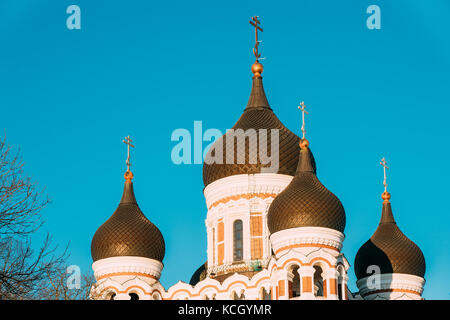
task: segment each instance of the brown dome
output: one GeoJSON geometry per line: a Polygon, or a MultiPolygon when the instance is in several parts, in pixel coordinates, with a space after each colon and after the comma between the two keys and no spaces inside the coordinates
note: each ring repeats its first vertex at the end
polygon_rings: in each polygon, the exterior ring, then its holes
{"type": "MultiPolygon", "coordinates": [[[[259,129],[267,129],[267,148],[269,155],[271,150],[271,134],[270,129],[279,129],[279,168],[275,173],[290,175],[294,175],[298,159],[298,137],[283,125],[271,109],[267,100],[264,90],[261,76],[254,76],[251,94],[246,109],[232,129],[236,130],[241,129],[245,131],[249,129],[255,129],[257,133],[259,129]]],[[[249,139],[246,137],[245,146],[245,161],[242,163],[237,163],[238,147],[238,141],[235,137],[233,140],[234,159],[227,158],[226,147],[228,133],[223,136],[215,143],[208,152],[207,157],[215,156],[215,149],[222,146],[223,154],[222,152],[223,159],[222,163],[216,163],[208,164],[206,160],[203,166],[203,180],[205,186],[219,179],[234,175],[243,174],[250,174],[261,173],[261,168],[269,168],[270,164],[265,165],[260,162],[258,146],[249,146],[249,139]],[[258,155],[256,163],[251,163],[249,157],[252,153],[258,155]]]]}
{"type": "Polygon", "coordinates": [[[91,253],[94,262],[101,259],[119,256],[135,256],[144,257],[157,260],[162,262],[165,252],[165,243],[162,235],[158,228],[151,222],[147,219],[139,208],[134,195],[133,185],[131,181],[125,183],[123,195],[119,205],[114,213],[96,232],[92,240],[91,247],[91,253]]]}
{"type": "Polygon", "coordinates": [[[339,200],[336,196],[323,186],[316,176],[315,160],[309,148],[301,149],[297,170],[295,175],[291,182],[273,201],[269,208],[268,215],[268,227],[271,234],[287,229],[301,227],[321,227],[334,229],[343,232],[345,227],[346,220],[344,208],[339,200]]]}
{"type": "Polygon", "coordinates": [[[390,202],[386,199],[383,203],[382,216],[377,229],[370,239],[359,249],[355,258],[355,273],[358,280],[371,275],[367,273],[367,268],[372,265],[376,265],[380,267],[382,274],[396,273],[409,274],[424,277],[425,271],[425,260],[422,252],[418,246],[404,235],[398,227],[393,216],[390,202]]]}
{"type": "Polygon", "coordinates": [[[194,286],[199,282],[205,279],[206,277],[207,266],[207,262],[206,262],[200,266],[194,273],[191,277],[190,281],[189,282],[190,285],[194,286]]]}

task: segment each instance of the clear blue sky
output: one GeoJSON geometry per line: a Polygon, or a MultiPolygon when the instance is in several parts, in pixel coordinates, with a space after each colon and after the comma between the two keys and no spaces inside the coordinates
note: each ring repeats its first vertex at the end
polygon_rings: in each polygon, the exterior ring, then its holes
{"type": "MultiPolygon", "coordinates": [[[[91,267],[90,244],[94,232],[115,210],[122,192],[126,149],[120,140],[130,134],[136,145],[132,158],[136,195],[143,213],[162,230],[167,246],[162,282],[166,288],[180,280],[188,281],[194,271],[206,258],[205,206],[201,165],[174,165],[171,161],[171,132],[179,127],[193,131],[194,120],[202,120],[204,129],[217,128],[224,131],[235,123],[247,103],[251,85],[252,50],[254,34],[248,21],[251,16],[260,15],[263,25],[261,52],[265,58],[264,85],[272,108],[287,127],[299,133],[300,116],[296,106],[303,99],[309,107],[308,136],[317,162],[319,179],[342,200],[347,214],[346,237],[343,250],[351,265],[358,249],[376,229],[381,213],[382,171],[378,160],[386,156],[390,167],[388,180],[394,214],[400,227],[424,252],[427,264],[425,298],[450,299],[449,213],[450,154],[449,149],[450,30],[449,25],[450,3],[445,0],[421,1],[380,0],[326,1],[173,1],[1,0],[0,8],[0,128],[12,145],[21,147],[27,173],[45,187],[53,202],[43,213],[46,223],[42,231],[51,231],[57,243],[71,242],[71,262],[87,270],[91,267]],[[66,7],[74,3],[81,7],[82,30],[66,29],[66,7]],[[373,3],[381,7],[381,30],[367,30],[365,9],[373,3]]],[[[350,288],[356,291],[356,277],[350,268],[350,288]]]]}

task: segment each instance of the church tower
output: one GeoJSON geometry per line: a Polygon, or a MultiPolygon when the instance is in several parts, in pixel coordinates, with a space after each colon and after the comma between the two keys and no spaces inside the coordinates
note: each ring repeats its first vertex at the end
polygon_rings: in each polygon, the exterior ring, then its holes
{"type": "Polygon", "coordinates": [[[316,164],[305,135],[305,106],[302,101],[301,106],[303,122],[302,128],[303,137],[300,141],[299,159],[295,175],[291,182],[275,199],[270,206],[267,218],[271,244],[274,255],[273,262],[270,266],[272,282],[274,286],[273,295],[275,299],[322,299],[341,300],[348,299],[347,286],[347,272],[349,265],[341,251],[343,245],[346,217],[344,209],[338,198],[326,188],[322,184],[316,176],[316,164]]]}
{"type": "Polygon", "coordinates": [[[136,300],[162,300],[164,290],[159,281],[163,266],[162,262],[165,254],[165,245],[163,237],[158,228],[146,218],[138,206],[133,189],[133,174],[130,170],[130,152],[131,140],[128,136],[124,141],[128,146],[127,170],[124,176],[125,180],[124,191],[118,207],[111,217],[97,230],[92,240],[91,247],[94,275],[97,281],[91,291],[93,299],[136,300]]]}
{"type": "Polygon", "coordinates": [[[239,119],[229,132],[216,141],[207,154],[203,168],[204,193],[208,210],[206,219],[207,237],[207,259],[205,275],[221,282],[232,274],[237,273],[250,277],[266,267],[272,254],[267,225],[267,210],[272,201],[289,183],[295,173],[298,156],[298,137],[283,125],[270,106],[264,90],[262,79],[263,66],[260,62],[258,31],[262,31],[258,17],[253,17],[250,22],[255,28],[255,44],[254,53],[256,60],[251,69],[253,76],[251,92],[247,105],[239,119]]]}
{"type": "Polygon", "coordinates": [[[364,299],[368,300],[381,299],[394,300],[403,299],[420,300],[425,282],[424,276],[425,272],[425,260],[422,252],[418,246],[407,237],[403,233],[398,227],[393,215],[390,201],[391,195],[387,192],[386,173],[387,166],[384,157],[381,162],[384,168],[384,182],[385,190],[382,195],[383,202],[381,218],[378,226],[375,232],[371,237],[359,250],[355,258],[355,273],[358,279],[357,284],[360,296],[364,299]]]}

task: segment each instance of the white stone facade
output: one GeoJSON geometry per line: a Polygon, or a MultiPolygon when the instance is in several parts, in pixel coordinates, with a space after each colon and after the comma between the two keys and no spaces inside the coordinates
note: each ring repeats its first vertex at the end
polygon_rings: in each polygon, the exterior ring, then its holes
{"type": "Polygon", "coordinates": [[[140,300],[161,300],[164,295],[164,289],[159,282],[160,275],[163,268],[163,264],[156,260],[142,257],[123,256],[119,257],[113,257],[99,260],[93,263],[94,276],[98,281],[91,291],[91,296],[96,299],[130,300],[130,294],[136,294],[140,300]]]}
{"type": "Polygon", "coordinates": [[[163,266],[161,262],[150,259],[137,257],[117,257],[104,259],[94,262],[93,267],[97,283],[91,292],[95,299],[131,299],[130,294],[135,294],[142,300],[273,300],[325,299],[332,300],[374,299],[420,299],[425,280],[419,277],[398,274],[382,275],[376,290],[369,289],[367,278],[358,281],[359,294],[353,295],[349,290],[347,272],[350,266],[341,251],[345,235],[334,229],[315,227],[305,227],[283,230],[270,235],[267,225],[267,213],[272,200],[292,181],[292,176],[276,174],[251,174],[230,176],[211,183],[204,190],[208,210],[205,222],[207,230],[207,262],[206,278],[193,286],[180,281],[166,290],[162,286],[159,281],[163,266]],[[233,261],[234,255],[233,223],[237,220],[242,220],[242,229],[243,257],[239,262],[233,261]],[[236,272],[253,271],[251,278],[236,272]],[[262,271],[254,271],[255,262],[259,263],[262,271]],[[221,281],[214,279],[220,275],[224,276],[221,281]]]}
{"type": "Polygon", "coordinates": [[[208,210],[205,222],[207,230],[208,245],[207,247],[208,275],[222,273],[240,268],[240,265],[233,265],[233,223],[237,220],[241,220],[243,224],[243,257],[241,265],[251,268],[251,264],[257,262],[266,267],[271,257],[270,235],[267,226],[267,212],[272,200],[292,181],[292,175],[268,174],[235,175],[218,180],[210,184],[205,188],[204,193],[208,210]],[[251,237],[251,215],[260,216],[262,233],[251,237]],[[250,238],[261,238],[261,254],[256,258],[252,257],[250,238]],[[220,239],[220,223],[223,223],[223,239],[220,239]],[[223,242],[223,259],[219,260],[223,242]]]}
{"type": "Polygon", "coordinates": [[[425,283],[425,279],[414,275],[395,273],[385,274],[375,275],[363,278],[357,281],[360,296],[364,299],[369,300],[422,300],[421,296],[425,283]]]}

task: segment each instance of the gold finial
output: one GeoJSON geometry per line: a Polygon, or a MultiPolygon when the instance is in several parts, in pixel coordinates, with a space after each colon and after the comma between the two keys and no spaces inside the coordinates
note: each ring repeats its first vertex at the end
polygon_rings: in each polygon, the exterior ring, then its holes
{"type": "Polygon", "coordinates": [[[132,172],[129,170],[127,170],[124,175],[124,179],[125,178],[127,183],[131,183],[132,180],[134,176],[132,172]]]}
{"type": "Polygon", "coordinates": [[[261,77],[261,73],[263,72],[263,65],[259,62],[261,55],[259,52],[258,47],[260,42],[261,42],[258,38],[258,30],[262,32],[263,32],[263,29],[259,26],[260,22],[259,19],[258,21],[259,16],[255,16],[251,18],[250,23],[255,29],[255,45],[253,49],[253,52],[255,56],[256,60],[251,69],[254,74],[254,77],[261,77]]]}
{"type": "Polygon", "coordinates": [[[127,161],[126,159],[127,170],[124,176],[127,182],[131,182],[132,178],[133,180],[133,175],[131,171],[130,170],[131,163],[130,162],[130,147],[133,147],[134,149],[134,145],[131,143],[132,141],[130,137],[131,136],[128,136],[124,138],[123,143],[125,143],[127,146],[127,161]]]}
{"type": "Polygon", "coordinates": [[[389,168],[387,165],[387,163],[384,157],[383,156],[380,163],[383,168],[384,173],[384,177],[383,184],[385,189],[382,195],[382,199],[385,201],[389,201],[390,197],[390,193],[387,192],[386,169],[390,169],[389,168]]]}
{"type": "Polygon", "coordinates": [[[254,79],[256,77],[261,78],[261,74],[263,71],[263,65],[257,61],[252,65],[251,69],[254,75],[254,79]]]}
{"type": "Polygon", "coordinates": [[[309,141],[306,139],[300,139],[300,143],[299,144],[300,148],[304,150],[308,148],[309,146],[309,141]]]}

